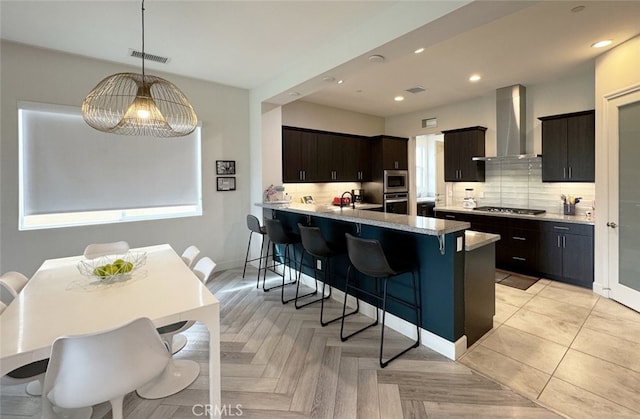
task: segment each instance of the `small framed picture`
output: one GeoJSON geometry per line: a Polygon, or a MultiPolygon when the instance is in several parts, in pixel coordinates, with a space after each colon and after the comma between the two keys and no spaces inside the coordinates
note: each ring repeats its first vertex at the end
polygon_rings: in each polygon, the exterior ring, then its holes
{"type": "Polygon", "coordinates": [[[217,177],[217,191],[232,191],[236,190],[236,178],[234,177],[217,177]]]}
{"type": "Polygon", "coordinates": [[[314,204],[314,200],[312,196],[303,196],[303,202],[306,204],[314,204]]]}
{"type": "Polygon", "coordinates": [[[216,160],[216,174],[219,175],[234,175],[236,174],[236,170],[235,161],[229,160],[216,160]]]}

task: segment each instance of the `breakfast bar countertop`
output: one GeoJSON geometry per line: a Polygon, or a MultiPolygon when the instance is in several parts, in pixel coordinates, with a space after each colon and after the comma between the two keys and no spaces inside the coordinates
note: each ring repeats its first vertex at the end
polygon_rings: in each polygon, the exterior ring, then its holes
{"type": "Polygon", "coordinates": [[[470,228],[470,223],[466,222],[446,220],[426,217],[387,213],[367,210],[367,205],[373,204],[356,204],[356,210],[350,206],[341,208],[337,206],[291,203],[285,204],[263,203],[256,203],[255,205],[267,209],[286,211],[294,213],[316,216],[338,220],[375,226],[421,234],[437,236],[461,231],[470,228]]]}
{"type": "Polygon", "coordinates": [[[465,231],[465,251],[471,251],[477,249],[486,245],[492,243],[496,242],[501,239],[500,235],[498,234],[487,233],[469,230],[465,231]]]}

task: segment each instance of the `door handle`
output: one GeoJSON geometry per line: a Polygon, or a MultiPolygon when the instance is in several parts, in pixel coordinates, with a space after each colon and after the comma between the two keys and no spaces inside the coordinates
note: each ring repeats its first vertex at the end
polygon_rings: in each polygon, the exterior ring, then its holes
{"type": "Polygon", "coordinates": [[[614,229],[618,227],[618,225],[614,222],[607,222],[606,226],[614,229]]]}

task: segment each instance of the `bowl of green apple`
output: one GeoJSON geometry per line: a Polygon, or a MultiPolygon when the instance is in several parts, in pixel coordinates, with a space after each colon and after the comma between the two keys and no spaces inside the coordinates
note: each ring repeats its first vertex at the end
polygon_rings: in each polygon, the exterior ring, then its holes
{"type": "Polygon", "coordinates": [[[104,283],[124,281],[130,279],[135,271],[146,263],[146,252],[134,252],[130,251],[125,254],[119,255],[108,255],[93,259],[83,259],[78,263],[77,268],[81,274],[92,279],[96,279],[104,283]]]}

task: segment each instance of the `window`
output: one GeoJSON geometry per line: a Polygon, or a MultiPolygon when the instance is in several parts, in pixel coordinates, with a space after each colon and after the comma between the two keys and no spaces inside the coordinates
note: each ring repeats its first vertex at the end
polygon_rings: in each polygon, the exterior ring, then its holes
{"type": "Polygon", "coordinates": [[[104,133],[93,129],[84,122],[79,108],[55,105],[20,102],[19,110],[19,230],[26,230],[193,216],[202,216],[201,170],[201,128],[197,127],[193,133],[186,137],[166,139],[124,136],[104,133]]]}
{"type": "Polygon", "coordinates": [[[428,135],[420,135],[416,137],[416,187],[417,197],[433,197],[437,196],[438,181],[437,156],[437,142],[443,142],[443,134],[430,134],[428,135]]]}

